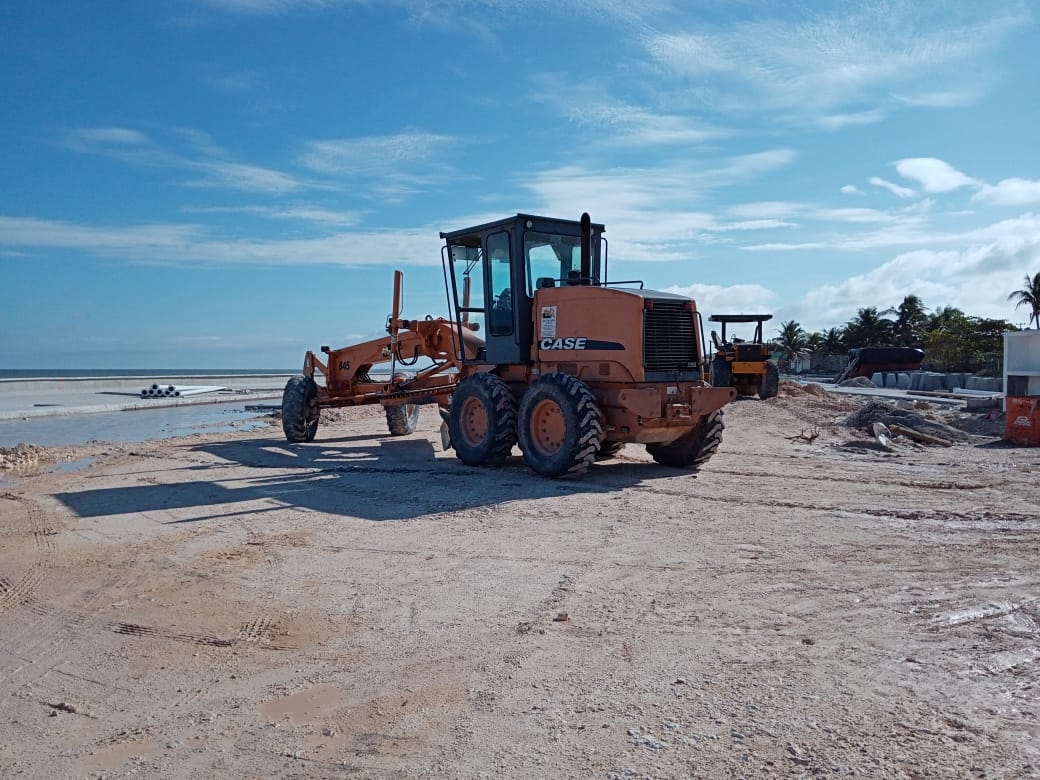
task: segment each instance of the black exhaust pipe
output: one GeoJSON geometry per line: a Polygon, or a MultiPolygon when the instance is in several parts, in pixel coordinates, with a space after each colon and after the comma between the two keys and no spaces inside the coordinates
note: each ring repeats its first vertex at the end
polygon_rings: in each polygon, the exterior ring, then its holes
{"type": "Polygon", "coordinates": [[[592,234],[591,219],[589,214],[586,212],[582,214],[580,221],[581,234],[580,257],[580,284],[588,286],[591,282],[591,274],[592,234]]]}

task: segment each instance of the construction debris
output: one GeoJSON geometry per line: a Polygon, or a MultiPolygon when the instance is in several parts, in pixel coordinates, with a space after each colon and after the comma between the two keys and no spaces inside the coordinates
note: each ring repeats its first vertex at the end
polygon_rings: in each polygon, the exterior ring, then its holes
{"type": "Polygon", "coordinates": [[[970,440],[969,435],[956,428],[927,418],[919,413],[905,409],[900,409],[881,401],[871,401],[845,418],[843,425],[870,433],[872,437],[877,437],[873,425],[880,422],[887,427],[891,433],[906,436],[918,442],[945,446],[970,440]]]}
{"type": "Polygon", "coordinates": [[[152,385],[141,390],[140,394],[142,398],[154,398],[185,397],[228,390],[228,388],[224,386],[173,385],[161,386],[154,382],[152,385]]]}
{"type": "Polygon", "coordinates": [[[894,424],[890,427],[892,432],[901,435],[906,436],[918,442],[928,444],[933,444],[941,446],[952,446],[953,442],[937,436],[933,436],[898,424],[894,424]]]}
{"type": "Polygon", "coordinates": [[[37,445],[26,443],[20,443],[12,447],[0,447],[0,470],[19,469],[37,465],[45,453],[45,449],[37,445]]]}
{"type": "Polygon", "coordinates": [[[819,436],[819,432],[817,428],[813,427],[814,428],[803,428],[800,434],[794,436],[786,437],[787,439],[792,441],[799,440],[811,443],[819,436]]]}

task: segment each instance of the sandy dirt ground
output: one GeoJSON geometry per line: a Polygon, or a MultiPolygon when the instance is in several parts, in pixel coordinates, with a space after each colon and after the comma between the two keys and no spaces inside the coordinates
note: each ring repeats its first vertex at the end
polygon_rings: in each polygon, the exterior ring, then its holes
{"type": "Polygon", "coordinates": [[[778,400],[740,400],[727,407],[725,440],[716,456],[696,475],[655,465],[642,447],[630,446],[576,483],[539,478],[516,456],[502,469],[471,469],[440,449],[437,413],[427,406],[415,435],[391,438],[379,407],[327,415],[313,444],[287,445],[276,422],[268,430],[201,435],[133,445],[96,444],[38,453],[38,464],[7,471],[0,493],[0,773],[1,777],[366,778],[727,778],[731,777],[1040,778],[1040,449],[1010,447],[970,417],[958,422],[981,434],[949,448],[899,441],[889,450],[842,422],[864,402],[785,387],[778,400]]]}

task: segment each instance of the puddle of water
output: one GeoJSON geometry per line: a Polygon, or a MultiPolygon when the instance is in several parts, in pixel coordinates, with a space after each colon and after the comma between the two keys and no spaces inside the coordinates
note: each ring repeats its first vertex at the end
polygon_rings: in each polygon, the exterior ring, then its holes
{"type": "Polygon", "coordinates": [[[85,457],[65,462],[57,463],[51,466],[48,470],[49,473],[64,473],[76,471],[86,468],[96,462],[97,457],[85,457]]]}
{"type": "Polygon", "coordinates": [[[241,403],[228,405],[220,404],[192,405],[151,409],[70,415],[33,417],[23,420],[0,420],[0,446],[14,446],[19,443],[29,443],[41,446],[66,446],[98,441],[117,443],[129,443],[163,439],[203,432],[225,432],[235,430],[254,430],[266,427],[272,422],[265,412],[249,411],[241,403]]]}

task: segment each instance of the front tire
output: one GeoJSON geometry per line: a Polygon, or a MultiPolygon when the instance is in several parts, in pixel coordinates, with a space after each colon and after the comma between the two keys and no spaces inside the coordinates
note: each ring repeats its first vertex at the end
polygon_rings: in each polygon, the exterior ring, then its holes
{"type": "Polygon", "coordinates": [[[287,441],[296,443],[312,441],[315,437],[320,417],[320,407],[318,401],[317,386],[312,377],[297,375],[289,379],[283,392],[281,419],[284,433],[287,441]]]}
{"type": "Polygon", "coordinates": [[[724,426],[723,411],[720,409],[702,418],[700,424],[691,432],[668,444],[647,444],[646,449],[656,462],[666,466],[678,468],[698,468],[713,456],[721,443],[724,426]]]}
{"type": "Polygon", "coordinates": [[[531,385],[521,400],[519,414],[518,438],[525,462],[537,473],[552,478],[577,478],[584,474],[595,459],[603,433],[601,411],[591,390],[579,379],[569,374],[554,372],[540,378],[531,385]]]}
{"type": "Polygon", "coordinates": [[[517,440],[517,402],[506,382],[496,375],[483,372],[471,375],[461,380],[453,392],[448,418],[448,425],[450,440],[458,458],[468,466],[498,466],[505,462],[517,440]]]}
{"type": "Polygon", "coordinates": [[[414,433],[417,427],[420,409],[418,404],[405,404],[394,406],[386,406],[385,410],[388,429],[392,436],[402,436],[414,433]]]}

